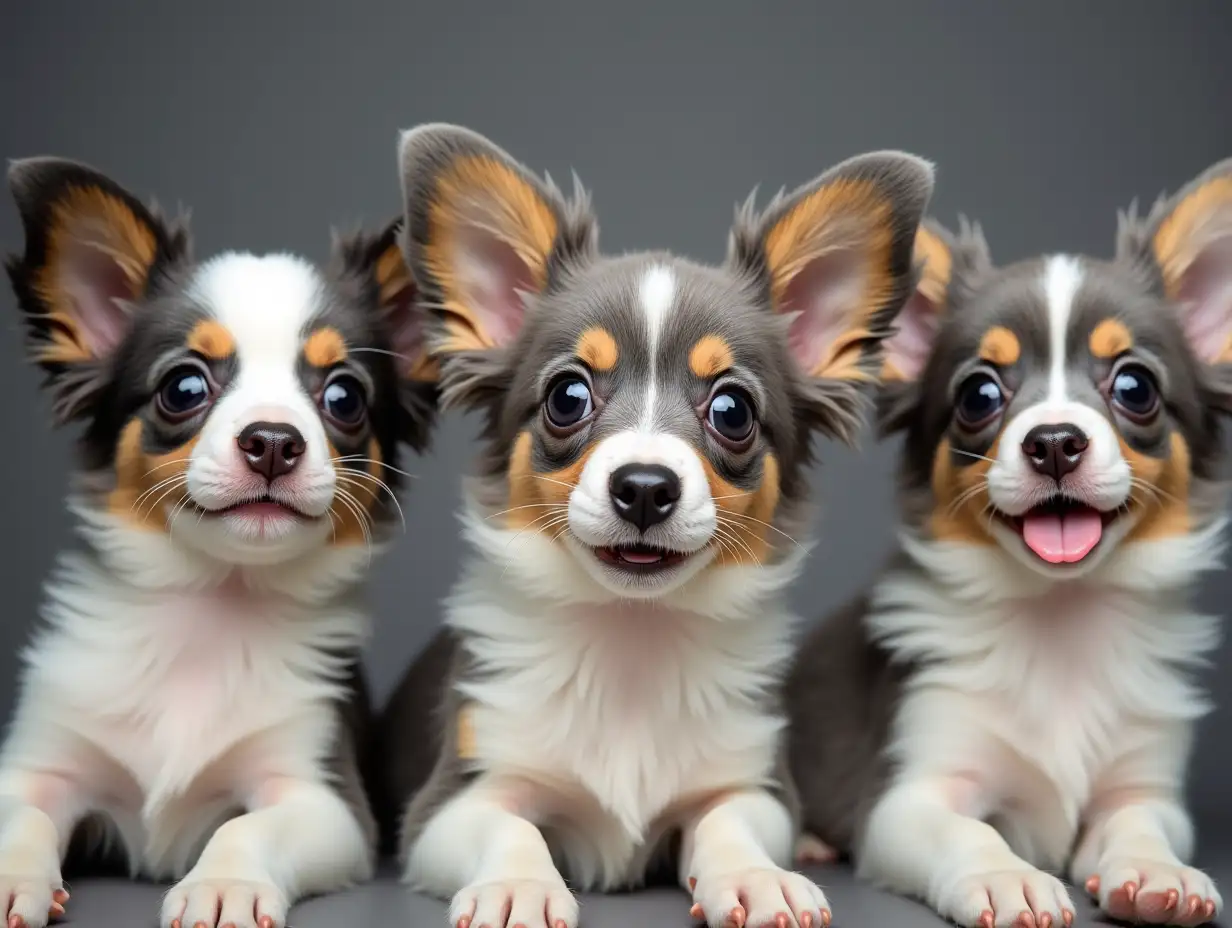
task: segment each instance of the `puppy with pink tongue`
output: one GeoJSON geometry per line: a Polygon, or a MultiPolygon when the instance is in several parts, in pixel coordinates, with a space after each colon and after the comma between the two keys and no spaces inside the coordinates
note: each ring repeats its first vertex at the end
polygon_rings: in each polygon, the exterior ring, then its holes
{"type": "Polygon", "coordinates": [[[801,801],[806,837],[798,849],[814,859],[850,854],[863,877],[926,903],[960,926],[1058,928],[1075,920],[1074,888],[1089,893],[1106,915],[1129,921],[1196,926],[1217,916],[1223,901],[1211,878],[1190,865],[1195,833],[1181,794],[1195,721],[1209,706],[1191,673],[1217,643],[1218,623],[1188,605],[1200,573],[1219,567],[1223,547],[1221,418],[1232,409],[1232,159],[1209,170],[1144,217],[1122,215],[1113,261],[1057,254],[997,269],[978,228],[964,226],[958,236],[927,223],[915,240],[922,275],[887,347],[880,415],[887,432],[902,432],[900,551],[867,595],[806,637],[788,682],[789,764],[801,801]]]}

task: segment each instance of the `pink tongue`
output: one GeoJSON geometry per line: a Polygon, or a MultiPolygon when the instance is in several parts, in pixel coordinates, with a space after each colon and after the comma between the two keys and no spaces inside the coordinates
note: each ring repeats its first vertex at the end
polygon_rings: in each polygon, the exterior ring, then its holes
{"type": "Polygon", "coordinates": [[[1092,509],[1070,511],[1063,515],[1050,513],[1025,516],[1023,526],[1023,538],[1028,547],[1042,559],[1053,564],[1079,562],[1098,544],[1102,534],[1102,521],[1098,512],[1092,509]]]}
{"type": "Polygon", "coordinates": [[[629,549],[621,549],[619,552],[621,558],[630,563],[641,565],[651,564],[656,563],[662,560],[662,554],[655,552],[639,552],[629,549]]]}

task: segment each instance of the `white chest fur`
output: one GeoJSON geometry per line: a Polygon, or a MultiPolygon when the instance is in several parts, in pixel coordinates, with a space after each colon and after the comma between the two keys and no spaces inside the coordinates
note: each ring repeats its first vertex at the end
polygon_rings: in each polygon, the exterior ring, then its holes
{"type": "Polygon", "coordinates": [[[988,578],[985,584],[950,586],[933,573],[909,572],[889,575],[877,590],[873,630],[901,655],[919,661],[896,720],[892,747],[907,776],[959,776],[976,783],[974,815],[995,817],[1018,851],[1042,864],[1058,866],[1072,845],[1084,808],[1094,793],[1146,773],[1142,758],[1161,755],[1149,777],[1174,778],[1185,761],[1189,723],[1208,708],[1191,679],[1191,669],[1217,643],[1217,622],[1188,610],[1173,584],[1163,590],[1122,583],[1119,575],[1016,589],[1014,578],[988,578]]]}
{"type": "Polygon", "coordinates": [[[62,771],[83,797],[86,810],[105,813],[115,824],[135,866],[157,874],[181,872],[220,816],[243,804],[272,776],[317,776],[336,735],[331,700],[339,694],[342,664],[325,649],[350,649],[360,643],[367,627],[361,616],[346,609],[294,606],[286,599],[234,592],[174,592],[139,589],[118,581],[85,558],[69,556],[48,589],[47,625],[28,650],[21,702],[3,754],[6,765],[62,771]]]}
{"type": "Polygon", "coordinates": [[[744,621],[722,621],[695,613],[638,602],[603,605],[553,605],[523,596],[491,572],[472,575],[450,602],[449,623],[465,632],[477,675],[462,688],[470,701],[475,763],[485,771],[514,776],[544,788],[533,791],[562,843],[575,882],[611,886],[629,878],[629,867],[675,807],[721,790],[769,782],[783,720],[768,709],[767,693],[788,660],[787,612],[769,608],[744,621]]]}

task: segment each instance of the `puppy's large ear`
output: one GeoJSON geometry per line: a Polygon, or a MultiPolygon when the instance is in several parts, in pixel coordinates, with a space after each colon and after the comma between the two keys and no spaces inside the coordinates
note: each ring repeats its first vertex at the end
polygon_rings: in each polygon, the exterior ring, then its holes
{"type": "Polygon", "coordinates": [[[430,347],[442,363],[442,395],[445,402],[474,405],[502,390],[508,378],[510,353],[538,296],[547,290],[564,262],[593,254],[598,233],[581,192],[568,204],[551,182],[541,182],[497,146],[475,133],[457,126],[430,124],[405,132],[400,140],[400,164],[407,225],[404,241],[409,266],[423,290],[423,300],[436,316],[430,347]]]}
{"type": "Polygon", "coordinates": [[[927,162],[905,153],[885,152],[861,156],[842,163],[792,194],[776,198],[761,217],[753,217],[751,202],[743,210],[732,233],[729,260],[761,279],[773,310],[788,319],[788,345],[802,380],[803,413],[812,425],[850,442],[861,424],[866,385],[876,382],[882,363],[881,343],[916,282],[911,247],[933,188],[933,169],[927,162]]]}
{"type": "Polygon", "coordinates": [[[399,395],[402,418],[399,435],[417,451],[425,448],[437,405],[438,364],[428,353],[427,310],[420,305],[418,289],[405,259],[401,238],[404,220],[400,217],[388,223],[377,235],[334,236],[333,247],[335,260],[340,263],[342,273],[356,280],[361,291],[360,300],[372,313],[375,326],[389,346],[399,378],[399,395]]]}
{"type": "Polygon", "coordinates": [[[1232,365],[1232,158],[1212,166],[1175,195],[1158,201],[1145,221],[1139,222],[1131,211],[1120,217],[1119,253],[1153,264],[1165,295],[1177,306],[1190,347],[1197,359],[1208,365],[1232,365]]]}
{"type": "Polygon", "coordinates": [[[181,228],[173,229],[119,185],[87,166],[61,159],[37,158],[13,162],[8,171],[9,185],[17,205],[25,233],[25,255],[8,257],[7,270],[24,316],[28,352],[45,371],[57,420],[63,422],[88,414],[107,377],[109,361],[129,331],[134,305],[146,295],[157,274],[187,254],[187,235],[181,228]]]}

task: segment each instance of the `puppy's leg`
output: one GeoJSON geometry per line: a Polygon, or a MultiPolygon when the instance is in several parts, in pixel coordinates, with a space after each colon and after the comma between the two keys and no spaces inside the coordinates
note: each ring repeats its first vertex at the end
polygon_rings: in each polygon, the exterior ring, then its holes
{"type": "Polygon", "coordinates": [[[0,913],[7,928],[43,928],[51,918],[62,915],[68,896],[63,887],[59,865],[71,831],[85,809],[84,799],[74,783],[59,774],[13,769],[0,771],[0,913]]]}
{"type": "Polygon", "coordinates": [[[256,794],[253,811],[225,822],[212,836],[194,867],[165,897],[161,921],[163,928],[216,928],[283,928],[288,907],[303,896],[335,890],[372,875],[373,851],[354,813],[334,790],[320,782],[280,779],[266,782],[256,794]]]}
{"type": "Polygon", "coordinates": [[[532,820],[531,791],[519,783],[483,777],[450,799],[427,822],[408,855],[405,879],[415,887],[451,900],[448,922],[456,928],[513,928],[576,928],[579,907],[553,862],[546,841],[532,820]]]}
{"type": "Polygon", "coordinates": [[[779,928],[823,928],[831,920],[828,904],[822,891],[804,876],[784,869],[792,859],[793,839],[791,818],[783,804],[765,791],[753,790],[728,795],[707,807],[685,827],[681,858],[680,881],[692,891],[694,917],[704,918],[711,928],[722,928],[727,925],[779,928]]]}
{"type": "Polygon", "coordinates": [[[1119,790],[1099,797],[1071,866],[1073,881],[1098,898],[1101,909],[1113,917],[1124,921],[1179,925],[1199,925],[1214,919],[1222,909],[1222,899],[1212,880],[1203,872],[1185,865],[1193,850],[1193,827],[1177,793],[1170,789],[1119,790]]]}
{"type": "Polygon", "coordinates": [[[980,820],[975,809],[977,788],[968,778],[954,777],[905,780],[892,787],[879,801],[870,816],[857,858],[858,874],[894,891],[923,899],[944,917],[969,928],[1040,928],[1073,923],[1074,907],[1062,882],[1018,857],[994,828],[980,820]]]}

